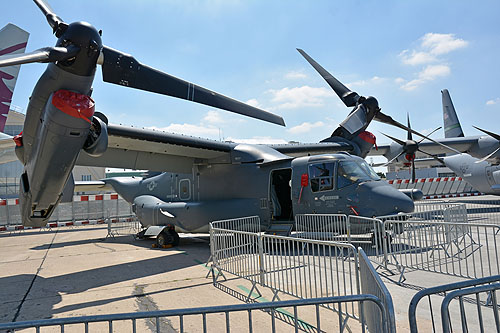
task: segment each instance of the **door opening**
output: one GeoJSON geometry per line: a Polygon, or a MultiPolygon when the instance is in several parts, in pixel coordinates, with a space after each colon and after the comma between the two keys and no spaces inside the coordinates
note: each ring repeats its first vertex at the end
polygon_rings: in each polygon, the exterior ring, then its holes
{"type": "Polygon", "coordinates": [[[272,205],[273,220],[286,220],[290,221],[293,220],[293,215],[291,195],[291,189],[290,185],[292,173],[292,169],[282,169],[278,170],[273,170],[271,173],[271,180],[270,197],[272,205]]]}

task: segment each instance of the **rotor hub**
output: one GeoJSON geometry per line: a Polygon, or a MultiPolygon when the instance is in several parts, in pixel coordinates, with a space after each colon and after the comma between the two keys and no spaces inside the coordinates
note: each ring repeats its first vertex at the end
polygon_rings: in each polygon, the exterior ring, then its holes
{"type": "Polygon", "coordinates": [[[84,76],[89,76],[94,74],[98,58],[102,48],[102,41],[98,31],[93,26],[86,22],[75,22],[70,24],[57,41],[56,46],[61,46],[66,47],[72,45],[79,47],[80,51],[73,57],[61,62],[56,64],[63,69],[74,74],[84,76]]]}

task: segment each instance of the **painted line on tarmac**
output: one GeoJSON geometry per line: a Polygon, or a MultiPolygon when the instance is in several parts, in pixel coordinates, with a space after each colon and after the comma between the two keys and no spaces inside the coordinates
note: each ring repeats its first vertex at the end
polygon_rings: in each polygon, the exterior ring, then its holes
{"type": "MultiPolygon", "coordinates": [[[[253,292],[249,295],[253,297],[257,303],[269,302],[270,303],[272,302],[261,296],[252,291],[253,292]]],[[[285,310],[281,308],[276,308],[276,311],[288,317],[293,320],[294,320],[294,315],[286,310],[285,310]]],[[[303,320],[299,318],[297,318],[297,320],[298,324],[305,328],[315,328],[315,326],[310,324],[303,320]]],[[[242,285],[238,285],[238,289],[239,288],[248,294],[251,293],[249,289],[242,285]]]]}
{"type": "Polygon", "coordinates": [[[16,321],[20,313],[22,307],[26,299],[32,288],[37,277],[40,272],[48,254],[48,253],[52,246],[54,241],[57,234],[57,230],[54,234],[52,239],[48,247],[40,264],[22,300],[17,309],[14,317],[12,321],[12,323],[16,321]]]}

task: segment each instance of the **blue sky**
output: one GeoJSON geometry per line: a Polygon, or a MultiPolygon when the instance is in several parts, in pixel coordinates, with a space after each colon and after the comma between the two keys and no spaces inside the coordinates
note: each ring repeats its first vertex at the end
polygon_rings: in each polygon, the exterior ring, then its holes
{"type": "MultiPolygon", "coordinates": [[[[300,47],[347,86],[364,96],[375,95],[384,112],[404,123],[408,111],[415,130],[429,132],[442,124],[440,89],[449,89],[466,135],[480,134],[471,125],[499,132],[500,108],[499,62],[500,48],[499,1],[347,1],[242,1],[230,0],[184,1],[52,0],[49,5],[67,22],[84,20],[103,30],[104,44],[135,56],[140,62],[226,95],[281,115],[287,124],[286,128],[173,98],[102,83],[100,68],[94,83],[94,98],[98,110],[106,114],[112,123],[155,128],[214,139],[249,140],[256,142],[284,142],[288,141],[315,142],[327,137],[350,112],[338,99],[331,89],[295,49],[300,47]]],[[[29,0],[12,1],[2,11],[2,26],[11,22],[30,32],[28,51],[54,44],[56,40],[38,8],[29,0]]],[[[29,64],[22,66],[12,104],[25,108],[34,84],[47,65],[29,64]]],[[[378,144],[389,143],[380,131],[402,138],[406,136],[405,132],[374,121],[368,129],[376,135],[378,144]]],[[[441,130],[432,137],[443,137],[441,130]]]]}

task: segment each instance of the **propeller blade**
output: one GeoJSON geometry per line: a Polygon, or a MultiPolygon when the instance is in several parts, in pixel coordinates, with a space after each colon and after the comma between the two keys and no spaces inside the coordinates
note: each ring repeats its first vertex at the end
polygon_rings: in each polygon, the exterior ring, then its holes
{"type": "MultiPolygon", "coordinates": [[[[407,134],[407,139],[409,140],[413,140],[412,138],[412,134],[411,131],[408,131],[407,134]]],[[[407,113],[407,122],[408,128],[411,128],[410,122],[409,113],[407,113]]]]}
{"type": "Polygon", "coordinates": [[[489,135],[499,141],[500,141],[500,135],[496,134],[480,128],[475,126],[473,126],[474,128],[487,134],[488,135],[489,135]]]}
{"type": "MultiPolygon", "coordinates": [[[[430,132],[427,136],[430,137],[433,133],[442,128],[441,126],[437,128],[430,132]]],[[[424,140],[426,139],[424,138],[423,138],[417,142],[419,144],[424,140]]]]}
{"type": "Polygon", "coordinates": [[[405,142],[396,138],[386,134],[382,132],[380,133],[382,134],[395,142],[401,145],[402,146],[406,145],[405,144],[405,142]]]}
{"type": "Polygon", "coordinates": [[[415,163],[414,159],[412,159],[411,164],[412,173],[411,176],[411,180],[412,184],[415,183],[416,176],[415,163]]]}
{"type": "Polygon", "coordinates": [[[61,35],[67,27],[68,26],[60,17],[56,15],[50,6],[43,0],[34,0],[35,3],[39,8],[42,12],[46,18],[47,21],[53,30],[53,33],[55,33],[57,37],[60,37],[60,33],[61,35]]]}
{"type": "Polygon", "coordinates": [[[490,154],[487,156],[475,162],[476,163],[480,163],[490,158],[497,153],[500,149],[500,147],[498,148],[490,154]]]}
{"type": "Polygon", "coordinates": [[[445,165],[444,160],[443,160],[440,158],[434,155],[421,150],[420,148],[417,148],[417,152],[418,151],[428,156],[429,156],[437,161],[443,165],[445,165]]]}
{"type": "Polygon", "coordinates": [[[404,151],[401,151],[398,155],[383,165],[384,166],[386,166],[390,164],[405,153],[404,151]]]}
{"type": "Polygon", "coordinates": [[[147,66],[140,63],[130,55],[121,52],[105,46],[103,48],[103,59],[98,60],[102,65],[103,79],[105,82],[117,84],[128,87],[152,92],[192,101],[198,103],[211,106],[280,125],[285,126],[283,118],[277,115],[262,110],[230,98],[183,80],[147,66]]]}
{"type": "Polygon", "coordinates": [[[21,54],[12,54],[0,56],[0,67],[5,67],[15,65],[38,62],[41,63],[53,62],[66,60],[70,58],[75,56],[79,51],[79,47],[72,45],[66,47],[48,47],[39,49],[32,52],[21,54]]]}
{"type": "Polygon", "coordinates": [[[380,110],[375,116],[374,119],[380,122],[386,123],[405,130],[407,131],[411,131],[412,133],[429,140],[434,143],[439,145],[456,153],[460,153],[459,151],[451,147],[445,145],[426,136],[396,121],[391,117],[382,113],[380,110]]]}
{"type": "Polygon", "coordinates": [[[296,49],[315,69],[327,82],[347,107],[355,106],[357,102],[360,97],[356,92],[351,91],[339,81],[314,60],[304,51],[301,49],[296,49]]]}

